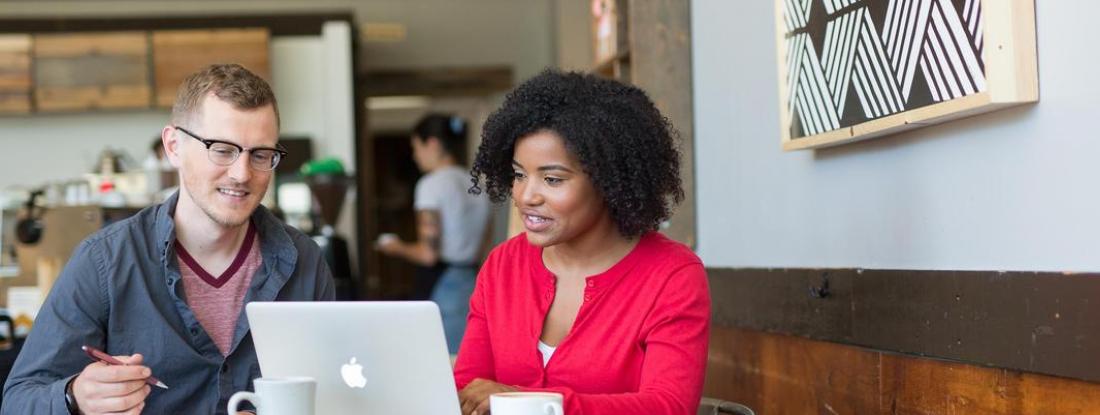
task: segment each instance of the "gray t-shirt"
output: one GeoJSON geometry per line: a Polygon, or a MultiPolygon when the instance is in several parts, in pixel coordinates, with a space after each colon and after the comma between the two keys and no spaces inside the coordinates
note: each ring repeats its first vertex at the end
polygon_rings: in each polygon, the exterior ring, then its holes
{"type": "Polygon", "coordinates": [[[489,202],[485,194],[475,195],[468,193],[468,189],[472,186],[470,173],[459,166],[450,166],[435,170],[422,177],[416,185],[414,206],[416,210],[430,210],[437,211],[440,217],[441,227],[440,255],[442,260],[451,264],[466,265],[474,264],[478,260],[477,256],[490,215],[489,202]]]}

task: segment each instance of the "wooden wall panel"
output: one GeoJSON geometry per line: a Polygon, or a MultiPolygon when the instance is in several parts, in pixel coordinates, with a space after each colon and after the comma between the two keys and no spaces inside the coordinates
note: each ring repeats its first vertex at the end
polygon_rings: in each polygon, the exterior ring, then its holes
{"type": "Polygon", "coordinates": [[[71,111],[97,109],[149,108],[151,93],[149,85],[148,47],[148,36],[143,32],[116,32],[110,33],[66,34],[62,35],[35,35],[33,49],[34,62],[35,102],[38,111],[71,111]]]}
{"type": "Polygon", "coordinates": [[[31,37],[27,35],[0,35],[0,113],[29,113],[31,108],[30,92],[31,88],[31,37]]]}
{"type": "Polygon", "coordinates": [[[153,63],[156,95],[156,105],[162,107],[171,107],[175,99],[177,88],[187,76],[207,65],[217,63],[238,63],[270,82],[269,33],[267,29],[257,28],[243,29],[193,30],[177,30],[155,31],[152,36],[154,62],[153,63]]]}
{"type": "Polygon", "coordinates": [[[1062,378],[877,351],[864,348],[802,338],[734,328],[713,327],[704,395],[744,403],[761,414],[782,414],[929,415],[933,414],[956,415],[1077,415],[1100,414],[1100,384],[1062,378]]]}
{"type": "Polygon", "coordinates": [[[907,354],[926,356],[1014,370],[1100,382],[1100,305],[1100,273],[1077,274],[1022,272],[830,269],[742,269],[708,268],[714,325],[780,333],[907,354]]]}
{"type": "Polygon", "coordinates": [[[958,363],[915,358],[898,355],[882,354],[882,395],[888,404],[884,409],[897,414],[963,414],[986,415],[1015,414],[1100,414],[1100,384],[1096,384],[1062,378],[1030,374],[998,369],[977,367],[958,363]]]}
{"type": "Polygon", "coordinates": [[[834,347],[829,343],[809,341],[787,341],[787,337],[775,335],[754,335],[750,332],[713,327],[705,395],[735,401],[749,406],[760,414],[873,414],[879,410],[879,396],[875,393],[879,380],[877,356],[854,348],[834,347]]]}
{"type": "Polygon", "coordinates": [[[631,1],[628,5],[630,46],[629,73],[621,76],[646,91],[662,114],[669,119],[679,134],[680,141],[681,163],[680,175],[684,192],[684,202],[676,208],[666,226],[662,224],[662,231],[668,236],[694,248],[696,241],[695,186],[694,175],[694,145],[692,87],[690,2],[679,0],[653,0],[631,1]]]}
{"type": "Polygon", "coordinates": [[[0,17],[0,33],[13,33],[17,34],[36,33],[127,31],[198,29],[229,29],[253,27],[265,27],[275,36],[320,36],[325,23],[331,21],[344,21],[356,27],[353,13],[349,11],[337,12],[305,12],[262,14],[193,15],[183,16],[126,16],[118,15],[107,18],[101,16],[27,17],[0,17]]]}

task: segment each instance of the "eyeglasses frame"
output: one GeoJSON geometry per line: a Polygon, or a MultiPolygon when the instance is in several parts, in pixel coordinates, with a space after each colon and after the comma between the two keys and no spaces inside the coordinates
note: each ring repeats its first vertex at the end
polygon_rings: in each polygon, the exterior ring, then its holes
{"type": "MultiPolygon", "coordinates": [[[[248,163],[249,167],[258,171],[273,171],[283,159],[287,157],[288,153],[282,145],[278,143],[276,148],[268,147],[258,147],[246,148],[235,143],[223,140],[209,139],[200,136],[182,127],[173,125],[173,128],[180,131],[204,144],[208,152],[208,160],[209,158],[209,151],[212,145],[217,144],[225,144],[237,148],[237,156],[228,164],[222,166],[228,166],[236,162],[240,155],[246,152],[251,153],[256,150],[265,150],[274,151],[280,155],[278,159],[270,169],[264,170],[256,168],[251,162],[248,163]]],[[[215,165],[222,165],[211,160],[215,165]]]]}

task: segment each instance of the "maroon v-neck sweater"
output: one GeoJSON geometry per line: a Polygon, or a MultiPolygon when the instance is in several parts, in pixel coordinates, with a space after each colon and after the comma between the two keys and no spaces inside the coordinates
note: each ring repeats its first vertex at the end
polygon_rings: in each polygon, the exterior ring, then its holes
{"type": "Polygon", "coordinates": [[[223,355],[229,354],[236,326],[243,304],[243,300],[253,276],[261,268],[262,258],[258,243],[255,243],[256,235],[255,227],[250,223],[239,253],[229,267],[217,277],[204,270],[180,243],[175,244],[183,285],[186,295],[186,301],[194,313],[197,319],[223,355]]]}

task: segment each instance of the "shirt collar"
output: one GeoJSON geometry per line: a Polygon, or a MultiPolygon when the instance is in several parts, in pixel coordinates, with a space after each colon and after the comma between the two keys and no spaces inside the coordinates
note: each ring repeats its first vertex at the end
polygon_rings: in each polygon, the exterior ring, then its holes
{"type": "MultiPolygon", "coordinates": [[[[631,271],[642,257],[645,257],[650,245],[655,238],[656,232],[648,232],[641,236],[639,241],[630,252],[607,270],[601,273],[585,277],[586,292],[593,291],[601,291],[612,286],[631,271]]],[[[531,249],[531,254],[535,255],[536,272],[543,284],[549,287],[555,287],[556,277],[545,265],[542,260],[542,248],[528,242],[529,249],[531,249]]]]}
{"type": "MultiPolygon", "coordinates": [[[[261,253],[264,264],[274,264],[281,275],[291,275],[297,262],[298,253],[290,236],[284,228],[281,222],[264,205],[259,205],[251,216],[251,220],[256,227],[259,237],[261,253]]],[[[173,218],[179,196],[179,190],[157,207],[155,226],[156,239],[161,255],[161,262],[166,265],[170,262],[169,258],[175,254],[173,247],[175,240],[175,223],[173,218]]]]}

